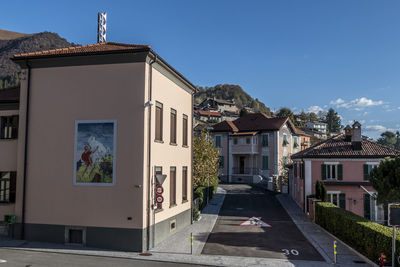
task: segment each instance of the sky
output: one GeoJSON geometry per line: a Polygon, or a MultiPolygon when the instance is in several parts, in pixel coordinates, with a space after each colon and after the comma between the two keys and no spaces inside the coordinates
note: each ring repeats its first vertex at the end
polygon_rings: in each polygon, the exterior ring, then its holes
{"type": "Polygon", "coordinates": [[[0,18],[0,29],[29,33],[46,31],[55,32],[69,41],[79,44],[95,43],[97,31],[97,11],[107,12],[107,41],[147,44],[193,83],[200,86],[213,86],[219,84],[238,84],[254,98],[258,98],[274,111],[282,107],[291,108],[294,112],[327,110],[332,107],[338,112],[344,125],[356,120],[361,122],[364,135],[376,138],[385,130],[397,131],[400,127],[400,0],[337,0],[333,1],[309,0],[246,0],[212,0],[106,1],[71,1],[63,2],[39,0],[35,1],[17,0],[0,3],[3,11],[0,18]]]}

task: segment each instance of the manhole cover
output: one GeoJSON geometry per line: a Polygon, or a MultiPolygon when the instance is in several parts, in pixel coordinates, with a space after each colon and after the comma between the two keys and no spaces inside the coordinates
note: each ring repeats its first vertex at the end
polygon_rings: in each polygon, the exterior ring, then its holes
{"type": "Polygon", "coordinates": [[[141,253],[138,255],[143,256],[152,256],[152,253],[141,253]]]}

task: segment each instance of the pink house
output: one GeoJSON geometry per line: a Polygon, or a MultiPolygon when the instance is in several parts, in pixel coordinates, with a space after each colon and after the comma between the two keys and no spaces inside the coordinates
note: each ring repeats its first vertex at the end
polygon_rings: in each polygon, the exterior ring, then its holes
{"type": "Polygon", "coordinates": [[[308,211],[307,202],[307,196],[315,194],[315,185],[318,180],[324,183],[328,192],[328,201],[347,210],[371,220],[383,223],[385,216],[383,207],[377,204],[374,195],[376,192],[371,185],[368,177],[371,170],[382,160],[386,157],[393,157],[400,156],[400,151],[395,150],[385,146],[380,145],[368,138],[361,135],[361,125],[356,121],[352,127],[347,126],[344,133],[336,136],[297,153],[292,155],[293,167],[290,177],[289,190],[292,197],[305,211],[308,211]]]}

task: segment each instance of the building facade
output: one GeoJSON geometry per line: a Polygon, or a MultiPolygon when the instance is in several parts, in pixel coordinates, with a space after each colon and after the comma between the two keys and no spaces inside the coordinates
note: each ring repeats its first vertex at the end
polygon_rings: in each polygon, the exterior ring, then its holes
{"type": "Polygon", "coordinates": [[[356,121],[352,127],[347,126],[344,133],[331,138],[310,148],[293,155],[293,168],[290,177],[290,186],[289,191],[293,199],[306,211],[308,210],[307,196],[315,194],[315,185],[317,181],[322,181],[326,186],[328,193],[328,200],[334,204],[356,214],[380,223],[384,222],[384,211],[382,207],[376,203],[375,196],[376,192],[373,188],[368,180],[370,171],[382,160],[386,157],[394,157],[400,155],[399,151],[380,145],[373,141],[361,135],[361,125],[356,121]]]}
{"type": "Polygon", "coordinates": [[[12,59],[22,67],[22,75],[19,110],[3,110],[4,114],[19,114],[18,140],[12,143],[0,143],[2,152],[15,157],[10,166],[1,166],[2,170],[15,172],[15,203],[1,203],[0,213],[17,216],[12,231],[13,237],[37,241],[80,244],[95,247],[136,251],[145,251],[181,228],[191,223],[192,175],[192,127],[193,106],[192,97],[195,87],[147,46],[106,42],[99,44],[15,55],[12,59]],[[155,203],[155,186],[162,186],[164,202],[160,204],[155,203]]]}
{"type": "Polygon", "coordinates": [[[299,131],[288,118],[272,118],[262,113],[250,113],[234,121],[224,121],[213,126],[213,131],[215,146],[219,149],[220,157],[220,168],[219,173],[221,178],[227,182],[235,182],[258,183],[270,177],[282,175],[284,166],[290,162],[291,154],[301,151],[301,136],[305,134],[299,131]]]}

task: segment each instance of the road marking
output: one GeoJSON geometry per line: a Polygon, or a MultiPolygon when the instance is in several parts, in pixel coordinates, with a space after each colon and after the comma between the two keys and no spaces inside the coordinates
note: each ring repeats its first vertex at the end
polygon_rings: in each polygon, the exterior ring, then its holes
{"type": "Polygon", "coordinates": [[[252,227],[272,227],[272,226],[268,224],[263,221],[262,221],[260,217],[252,217],[247,220],[239,224],[239,226],[252,227]]]}
{"type": "Polygon", "coordinates": [[[299,254],[299,252],[295,249],[287,250],[289,249],[281,249],[284,253],[284,255],[289,256],[291,254],[295,256],[298,256],[299,254]]]}
{"type": "Polygon", "coordinates": [[[0,259],[0,263],[7,263],[7,261],[2,259],[0,259]]]}

